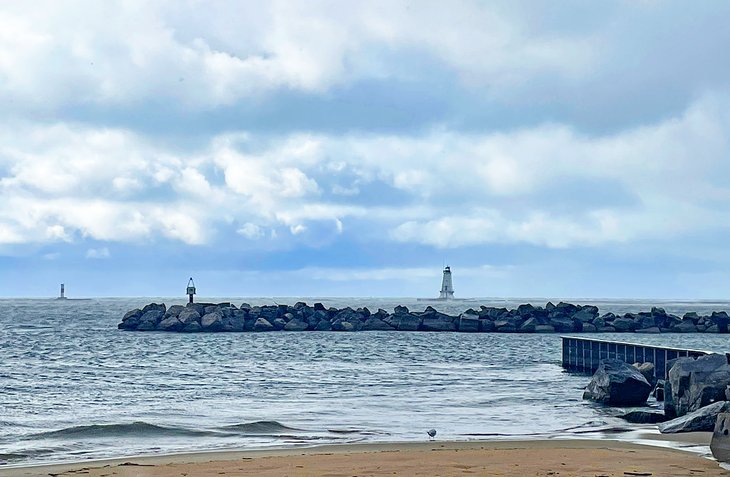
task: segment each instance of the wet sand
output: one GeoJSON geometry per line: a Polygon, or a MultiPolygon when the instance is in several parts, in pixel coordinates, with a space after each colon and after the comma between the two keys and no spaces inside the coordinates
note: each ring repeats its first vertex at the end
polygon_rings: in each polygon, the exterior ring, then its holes
{"type": "Polygon", "coordinates": [[[133,458],[60,465],[0,469],[0,476],[9,477],[57,476],[124,477],[291,476],[353,477],[376,476],[548,476],[730,476],[730,472],[720,468],[717,462],[683,451],[609,440],[557,440],[534,441],[442,442],[338,445],[300,449],[218,452],[133,458]]]}

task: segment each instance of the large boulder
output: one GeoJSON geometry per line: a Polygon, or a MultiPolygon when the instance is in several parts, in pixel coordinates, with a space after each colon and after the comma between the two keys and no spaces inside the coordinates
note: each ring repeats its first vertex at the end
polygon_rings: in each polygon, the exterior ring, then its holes
{"type": "Polygon", "coordinates": [[[183,332],[188,333],[200,332],[202,329],[201,325],[197,321],[193,321],[186,325],[182,330],[183,332]]]}
{"type": "Polygon", "coordinates": [[[685,357],[677,359],[669,371],[667,381],[671,390],[671,397],[666,396],[665,407],[665,412],[670,415],[682,416],[717,401],[726,400],[725,391],[730,382],[730,367],[726,355],[718,354],[709,354],[695,359],[685,357]]]}
{"type": "Polygon", "coordinates": [[[247,315],[245,310],[239,309],[229,309],[224,315],[222,319],[222,327],[221,331],[232,332],[240,332],[245,330],[246,321],[247,315]]]}
{"type": "Polygon", "coordinates": [[[182,322],[175,316],[170,316],[166,318],[163,318],[159,324],[157,325],[157,329],[161,331],[181,331],[184,326],[182,322]]]}
{"type": "Polygon", "coordinates": [[[459,316],[458,323],[458,331],[463,332],[479,332],[479,316],[474,313],[464,313],[459,316]]]}
{"type": "Polygon", "coordinates": [[[307,330],[309,326],[308,323],[300,319],[295,318],[291,320],[285,325],[284,330],[287,331],[303,331],[307,330]]]}
{"type": "Polygon", "coordinates": [[[654,424],[664,422],[668,419],[662,412],[657,411],[635,410],[627,413],[620,416],[619,417],[631,423],[644,424],[654,424]]]}
{"type": "Polygon", "coordinates": [[[618,359],[607,359],[602,361],[583,394],[583,398],[611,405],[640,405],[646,401],[651,391],[652,387],[641,373],[634,367],[618,359]]]}
{"type": "Polygon", "coordinates": [[[145,306],[144,306],[142,310],[142,314],[144,314],[150,311],[161,311],[163,315],[164,315],[167,310],[166,305],[164,304],[151,303],[145,306]]]}
{"type": "Polygon", "coordinates": [[[156,330],[158,323],[160,323],[163,317],[165,312],[161,309],[153,309],[146,312],[141,316],[139,324],[136,329],[140,331],[145,331],[156,330]]]}
{"type": "Polygon", "coordinates": [[[274,330],[274,326],[265,318],[259,317],[256,321],[254,325],[253,330],[257,332],[265,332],[274,330]]]}
{"type": "Polygon", "coordinates": [[[217,310],[206,314],[201,318],[201,326],[204,331],[208,331],[213,332],[222,330],[223,326],[223,314],[217,310]]]}
{"type": "Polygon", "coordinates": [[[201,317],[200,313],[196,309],[192,308],[186,308],[182,311],[180,313],[177,317],[179,321],[186,325],[192,322],[199,322],[201,317]]]}
{"type": "Polygon", "coordinates": [[[332,330],[332,326],[331,322],[327,319],[321,319],[316,325],[314,329],[316,331],[330,331],[332,330]]]}
{"type": "Polygon", "coordinates": [[[594,319],[598,317],[599,313],[598,308],[594,306],[585,306],[571,317],[575,320],[578,320],[584,323],[591,323],[594,319]]]}
{"type": "Polygon", "coordinates": [[[166,318],[171,317],[177,317],[184,309],[185,311],[185,306],[179,305],[174,305],[170,307],[169,307],[165,313],[164,317],[166,318]]]}
{"type": "Polygon", "coordinates": [[[358,331],[361,325],[358,319],[354,322],[346,321],[337,319],[332,322],[332,331],[336,331],[349,332],[358,331]]]}
{"type": "Polygon", "coordinates": [[[122,322],[118,324],[118,329],[131,330],[135,330],[140,323],[140,319],[143,315],[142,310],[138,309],[134,309],[126,313],[122,319],[122,322]]]}
{"type": "Polygon", "coordinates": [[[394,328],[379,317],[379,315],[371,315],[365,322],[362,327],[362,331],[383,331],[394,330],[394,328]]]}
{"type": "Polygon", "coordinates": [[[537,326],[540,326],[538,319],[533,317],[530,317],[520,326],[519,331],[523,333],[531,333],[535,332],[537,326]]]}
{"type": "Polygon", "coordinates": [[[400,331],[416,331],[419,329],[421,322],[421,318],[415,315],[409,314],[396,313],[390,317],[391,323],[395,325],[396,329],[400,331]]]}
{"type": "Polygon", "coordinates": [[[671,331],[679,333],[695,333],[698,331],[697,328],[696,323],[689,319],[683,319],[681,322],[671,327],[671,331]]]}
{"type": "Polygon", "coordinates": [[[420,329],[424,331],[456,331],[457,326],[454,321],[454,317],[436,312],[438,313],[430,313],[423,316],[423,320],[420,329]]]}
{"type": "Polygon", "coordinates": [[[635,324],[633,320],[629,318],[617,318],[609,325],[614,327],[616,332],[624,332],[633,331],[635,328],[635,324]]]}
{"type": "Polygon", "coordinates": [[[684,415],[663,423],[658,426],[661,433],[668,433],[691,432],[704,431],[709,432],[713,431],[718,414],[730,411],[730,402],[724,401],[720,401],[700,408],[684,415]]]}
{"type": "Polygon", "coordinates": [[[657,381],[655,370],[655,366],[652,362],[637,363],[632,364],[645,378],[653,388],[657,381]]]}
{"type": "Polygon", "coordinates": [[[717,417],[711,441],[710,447],[713,457],[720,462],[730,462],[730,413],[719,413],[717,417]]]}

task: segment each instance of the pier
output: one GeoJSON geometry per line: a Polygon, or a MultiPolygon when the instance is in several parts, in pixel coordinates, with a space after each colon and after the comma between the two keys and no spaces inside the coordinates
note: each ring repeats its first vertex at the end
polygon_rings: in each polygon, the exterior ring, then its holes
{"type": "Polygon", "coordinates": [[[657,379],[666,379],[669,368],[668,364],[670,360],[682,357],[699,357],[709,353],[705,351],[672,348],[584,338],[567,336],[562,336],[562,367],[568,370],[591,373],[595,372],[601,360],[609,358],[618,359],[630,364],[648,362],[654,364],[657,379]]]}

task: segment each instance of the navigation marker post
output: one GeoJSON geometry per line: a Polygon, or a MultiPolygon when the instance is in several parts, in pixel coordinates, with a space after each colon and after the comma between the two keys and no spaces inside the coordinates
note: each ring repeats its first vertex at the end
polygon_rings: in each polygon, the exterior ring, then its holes
{"type": "Polygon", "coordinates": [[[193,303],[194,299],[193,297],[196,293],[196,288],[192,277],[190,277],[187,287],[187,294],[189,297],[189,303],[193,303]]]}

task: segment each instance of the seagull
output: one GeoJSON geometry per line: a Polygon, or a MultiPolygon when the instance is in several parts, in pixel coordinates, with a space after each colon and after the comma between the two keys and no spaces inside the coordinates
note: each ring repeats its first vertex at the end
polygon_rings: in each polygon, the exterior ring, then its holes
{"type": "Polygon", "coordinates": [[[436,435],[437,431],[435,429],[431,429],[427,431],[427,433],[431,441],[436,435]]]}

